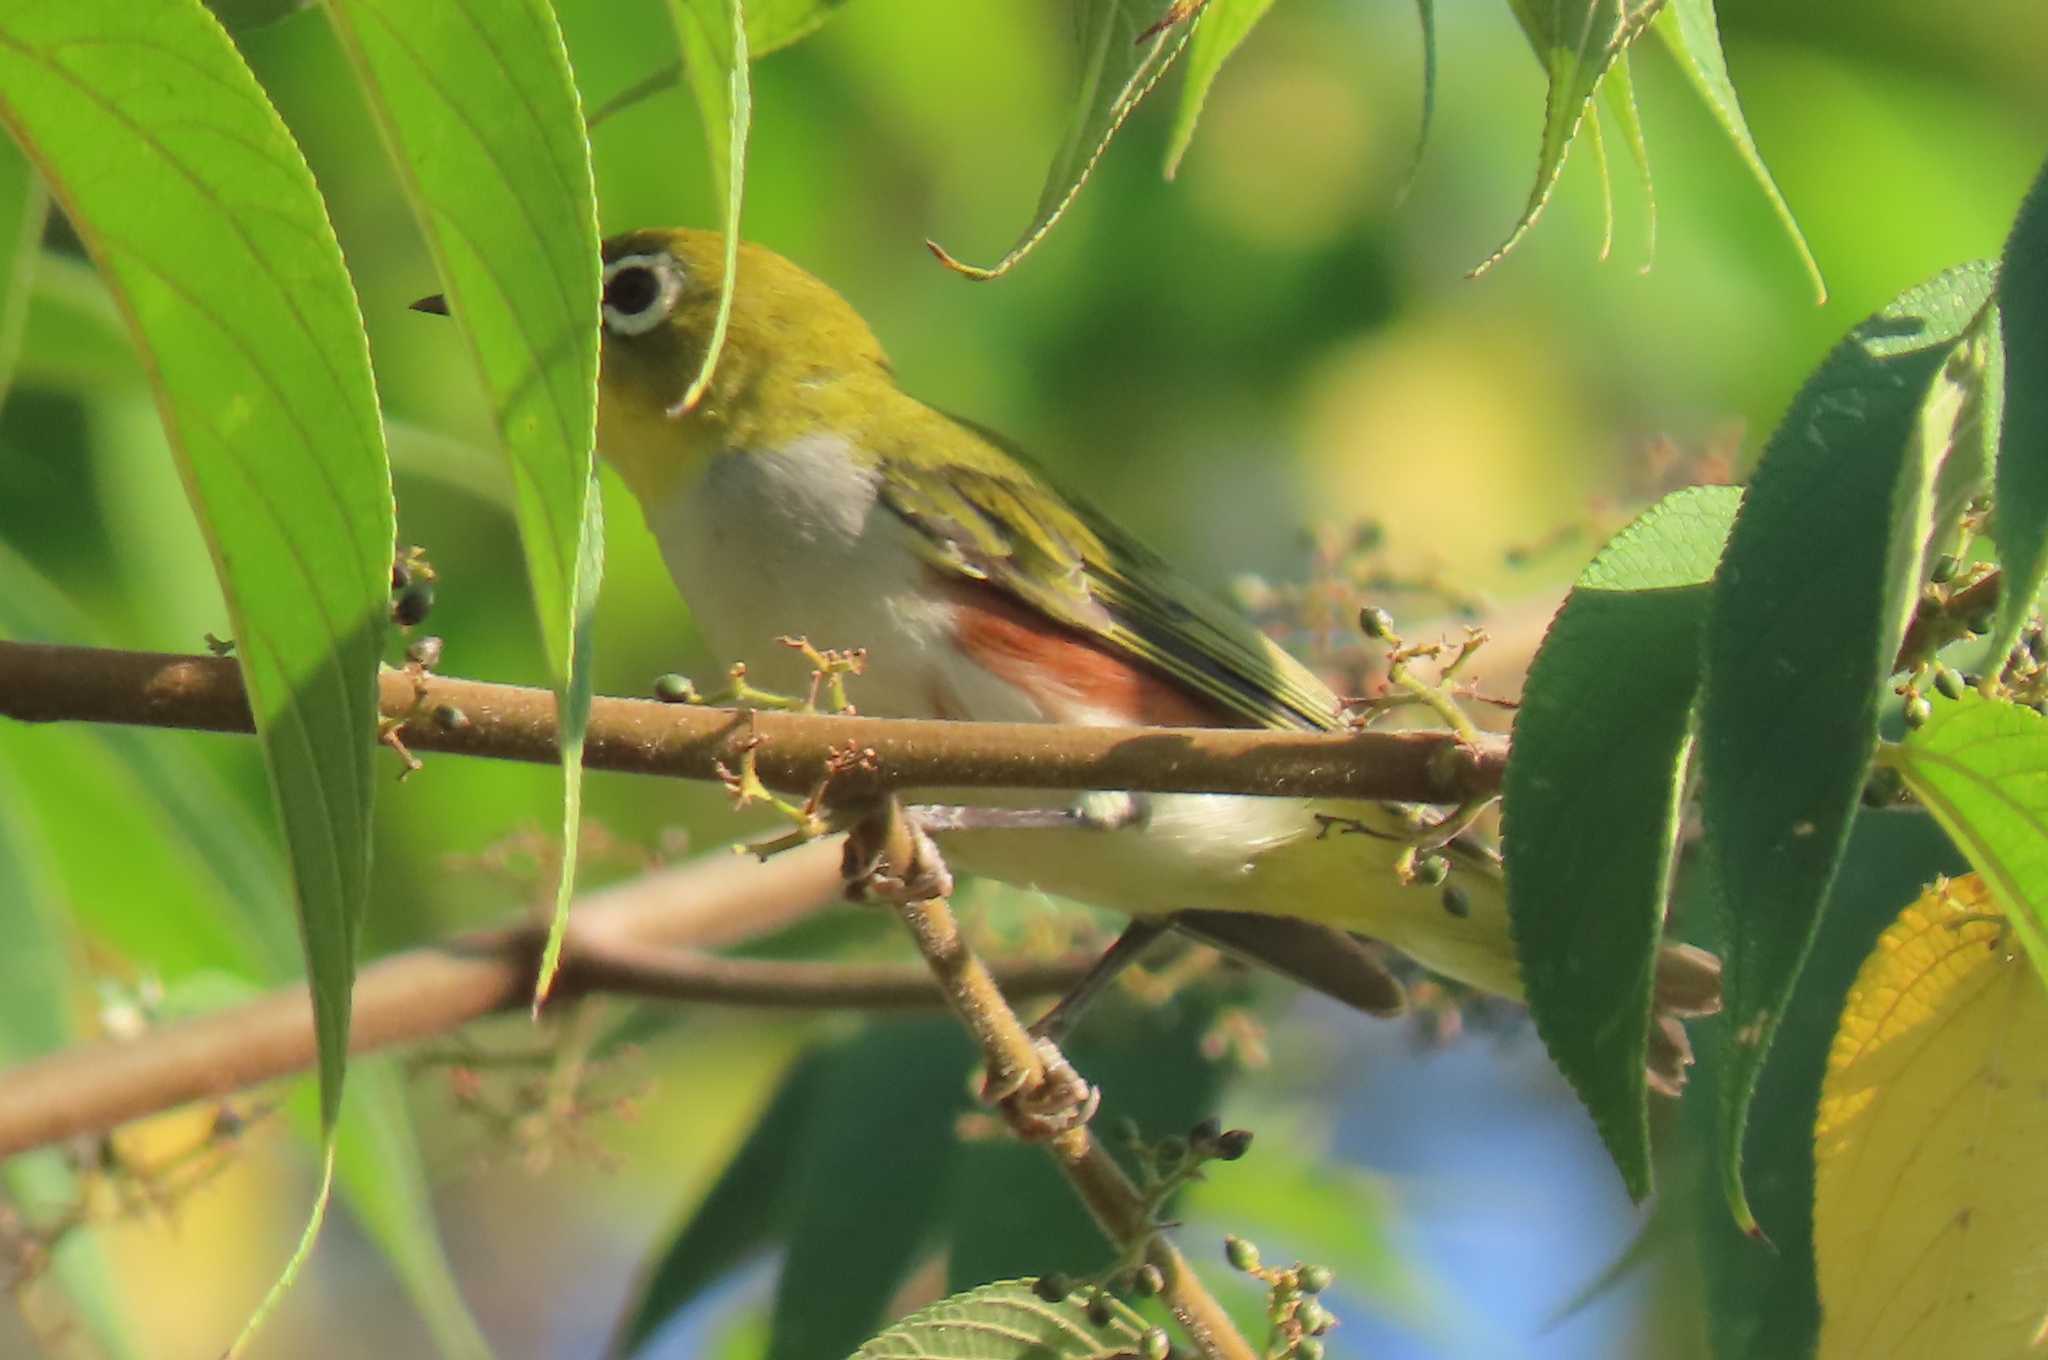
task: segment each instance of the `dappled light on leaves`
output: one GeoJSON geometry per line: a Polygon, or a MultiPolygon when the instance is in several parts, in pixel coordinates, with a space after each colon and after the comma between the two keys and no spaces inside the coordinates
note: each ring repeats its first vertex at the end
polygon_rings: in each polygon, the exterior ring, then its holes
{"type": "Polygon", "coordinates": [[[2018,1356],[2037,1335],[2048,1309],[2048,1261],[2039,1250],[2040,1223],[2048,1210],[2048,992],[2017,949],[1982,880],[1973,875],[1933,886],[1884,933],[1849,994],[1829,1060],[1815,1136],[1817,1169],[1815,1236],[1823,1317],[1820,1354],[1824,1358],[1945,1355],[2018,1356]]]}

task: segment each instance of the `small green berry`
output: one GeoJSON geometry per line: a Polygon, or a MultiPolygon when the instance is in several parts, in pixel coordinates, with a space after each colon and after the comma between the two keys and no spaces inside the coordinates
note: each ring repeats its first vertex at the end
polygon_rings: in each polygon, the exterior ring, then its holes
{"type": "Polygon", "coordinates": [[[1442,884],[1447,877],[1450,867],[1448,859],[1441,854],[1431,853],[1418,858],[1414,867],[1414,874],[1416,881],[1427,886],[1436,886],[1442,884]]]}
{"type": "Polygon", "coordinates": [[[1296,1360],[1324,1360],[1325,1348],[1321,1341],[1311,1336],[1298,1341],[1293,1349],[1296,1360]]]}
{"type": "Polygon", "coordinates": [[[1359,626],[1367,638],[1375,640],[1382,640],[1393,634],[1394,626],[1392,617],[1385,609],[1369,606],[1361,609],[1359,616],[1359,626]]]}
{"type": "Polygon", "coordinates": [[[1086,1311],[1089,1322],[1098,1327],[1107,1327],[1114,1319],[1114,1313],[1108,1295],[1098,1292],[1090,1298],[1086,1311]]]}
{"type": "Polygon", "coordinates": [[[1061,1272],[1052,1272],[1036,1279],[1031,1287],[1034,1294],[1045,1302],[1056,1303],[1065,1299],[1072,1291],[1072,1281],[1061,1272]]]}
{"type": "Polygon", "coordinates": [[[697,694],[692,682],[686,677],[676,673],[665,673],[656,678],[653,689],[656,698],[665,703],[689,703],[697,694]]]}
{"type": "Polygon", "coordinates": [[[1329,1287],[1333,1280],[1333,1273],[1327,1265],[1311,1264],[1302,1267],[1297,1273],[1298,1283],[1303,1292],[1310,1294],[1319,1294],[1329,1287]]]}
{"type": "Polygon", "coordinates": [[[1176,1136],[1168,1136],[1159,1140],[1154,1149],[1154,1156],[1157,1166],[1163,1170],[1170,1170],[1185,1160],[1189,1150],[1187,1140],[1176,1136]]]}
{"type": "Polygon", "coordinates": [[[1326,1332],[1335,1324],[1335,1317],[1315,1299],[1305,1299],[1299,1306],[1295,1314],[1295,1319],[1307,1334],[1318,1335],[1326,1332]]]}
{"type": "Polygon", "coordinates": [[[1961,700],[1964,690],[1963,684],[1957,673],[1946,667],[1938,667],[1935,671],[1934,681],[1936,690],[1944,697],[1951,700],[1961,700]]]}
{"type": "Polygon", "coordinates": [[[1141,1360],[1169,1360],[1171,1353],[1171,1343],[1165,1331],[1155,1327],[1147,1330],[1140,1339],[1140,1352],[1141,1360]]]}
{"type": "Polygon", "coordinates": [[[1133,1277],[1130,1292],[1140,1297],[1149,1297],[1159,1294],[1165,1287],[1163,1272],[1155,1264],[1147,1263],[1138,1268],[1133,1277]]]}
{"type": "Polygon", "coordinates": [[[1904,721],[1907,727],[1916,729],[1923,725],[1932,715],[1932,705],[1924,696],[1914,695],[1907,700],[1903,713],[1904,721]]]}
{"type": "Polygon", "coordinates": [[[1216,1142],[1222,1131],[1220,1120],[1214,1117],[1208,1117],[1196,1123],[1189,1131],[1187,1139],[1191,1151],[1198,1157],[1207,1157],[1213,1155],[1216,1142]]]}
{"type": "Polygon", "coordinates": [[[1450,884],[1443,889],[1442,900],[1444,908],[1451,916],[1462,919],[1467,918],[1470,914],[1471,907],[1469,895],[1460,885],[1450,884]]]}
{"type": "Polygon", "coordinates": [[[1929,579],[1934,583],[1943,584],[1952,579],[1960,566],[1960,559],[1954,554],[1942,554],[1936,558],[1931,567],[1929,579]]]}
{"type": "Polygon", "coordinates": [[[1260,1256],[1257,1247],[1247,1240],[1233,1235],[1227,1235],[1224,1241],[1226,1260],[1235,1269],[1248,1274],[1260,1269],[1260,1256]]]}
{"type": "Polygon", "coordinates": [[[1253,1139],[1252,1131],[1244,1129],[1231,1129],[1223,1132],[1217,1140],[1216,1157],[1225,1161],[1235,1161],[1241,1159],[1248,1151],[1253,1139]]]}

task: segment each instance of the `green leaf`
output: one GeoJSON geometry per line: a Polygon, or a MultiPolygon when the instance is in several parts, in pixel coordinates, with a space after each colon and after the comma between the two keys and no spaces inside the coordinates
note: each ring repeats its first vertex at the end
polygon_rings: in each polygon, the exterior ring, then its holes
{"type": "MultiPolygon", "coordinates": [[[[77,904],[74,920],[98,942],[165,973],[162,1020],[240,1002],[258,993],[248,974],[279,981],[291,975],[296,942],[280,914],[289,891],[272,842],[219,775],[184,742],[106,723],[37,730],[22,724],[0,728],[0,762],[17,771],[38,796],[15,825],[36,827],[63,899],[77,904]],[[110,842],[124,847],[114,875],[101,848],[110,842]],[[135,910],[139,883],[147,881],[149,911],[135,910]],[[81,806],[100,809],[87,826],[70,813],[81,806]]],[[[432,1215],[413,1123],[394,1067],[376,1059],[357,1064],[335,1136],[338,1188],[397,1272],[447,1356],[488,1354],[458,1292],[432,1215]]],[[[0,638],[102,645],[95,627],[33,568],[0,543],[0,638]]]]}
{"type": "MultiPolygon", "coordinates": [[[[59,1050],[74,1037],[68,1017],[74,1013],[72,957],[53,908],[58,900],[45,846],[26,832],[34,821],[26,815],[36,796],[6,765],[0,765],[0,938],[7,942],[0,954],[0,1062],[11,1064],[59,1050]]],[[[139,1355],[98,1230],[88,1223],[72,1226],[55,1240],[49,1267],[101,1351],[119,1360],[139,1355]]],[[[33,1231],[52,1230],[77,1208],[84,1189],[65,1153],[53,1147],[0,1162],[0,1184],[23,1226],[33,1231]]]]}
{"type": "MultiPolygon", "coordinates": [[[[1165,177],[1174,178],[1190,144],[1209,91],[1222,66],[1271,7],[1275,0],[1210,0],[1188,44],[1187,64],[1177,111],[1165,159],[1165,177]]],[[[1430,0],[1423,0],[1426,12],[1430,0]]]]}
{"type": "Polygon", "coordinates": [[[167,432],[217,567],[290,853],[316,1014],[324,1122],[331,1128],[340,1108],[356,943],[367,890],[377,669],[386,623],[394,508],[361,318],[325,208],[298,149],[223,31],[196,0],[74,0],[0,9],[0,118],[33,158],[97,263],[145,354],[167,432]]]}
{"type": "MultiPolygon", "coordinates": [[[[1700,1026],[1696,1076],[1677,1112],[1685,1132],[1677,1147],[1700,1149],[1690,1166],[1673,1167],[1669,1183],[1684,1186],[1680,1230],[1697,1248],[1705,1290],[1705,1327],[1720,1360],[1812,1360],[1820,1314],[1813,1244],[1813,1214],[1816,1184],[1813,1132],[1834,1028],[1858,969],[1898,909],[1936,875],[1960,871],[1961,861],[1932,820],[1899,812],[1864,810],[1854,821],[1848,853],[1831,893],[1808,964],[1801,974],[1759,1083],[1746,1141],[1751,1154],[1744,1175],[1759,1215],[1771,1226],[1769,1243],[1745,1234],[1728,1216],[1724,1174],[1710,1151],[1726,1096],[1730,1060],[1742,1053],[1723,1022],[1700,1026]]],[[[1680,886],[1681,911],[1706,928],[1721,914],[1704,898],[1706,872],[1688,872],[1680,886]]],[[[1712,863],[1702,854],[1687,865],[1689,871],[1709,870],[1712,863]]],[[[1705,945],[1726,949],[1725,940],[1705,939],[1705,945]]]]}
{"type": "Polygon", "coordinates": [[[678,413],[694,408],[707,390],[725,341],[737,279],[746,149],[751,119],[751,102],[747,21],[741,0],[667,0],[677,35],[684,75],[697,105],[705,137],[714,193],[723,204],[724,265],[716,321],[698,373],[678,404],[678,413]]]}
{"type": "Polygon", "coordinates": [[[1139,1353],[1139,1344],[1149,1328],[1144,1318],[1114,1297],[1077,1291],[1055,1304],[1038,1296],[1031,1280],[1014,1280],[986,1285],[942,1300],[898,1322],[854,1352],[848,1360],[1124,1360],[1139,1353]],[[1091,1318],[1091,1304],[1100,1299],[1102,1322],[1091,1318]]]}
{"type": "Polygon", "coordinates": [[[794,1065],[736,1154],[696,1210],[641,1272],[607,1354],[622,1357],[637,1354],[664,1324],[724,1274],[783,1235],[794,1213],[799,1147],[821,1117],[819,1101],[832,1050],[822,1050],[794,1065]]]}
{"type": "Polygon", "coordinates": [[[2048,379],[2048,233],[2048,164],[2044,167],[2021,205],[2005,247],[1998,284],[2005,364],[2022,378],[2005,395],[1996,462],[1996,513],[1993,529],[2005,578],[1990,656],[2005,656],[2034,607],[2048,574],[2048,379]]]}
{"type": "Polygon", "coordinates": [[[1476,276],[1492,268],[1515,247],[1545,209],[1561,173],[1567,153],[1604,79],[1629,45],[1640,36],[1665,0],[1509,0],[1509,5],[1547,74],[1548,90],[1536,179],[1521,216],[1504,242],[1471,272],[1476,276]]]}
{"type": "Polygon", "coordinates": [[[14,375],[17,386],[35,386],[92,396],[141,387],[146,378],[123,320],[97,273],[88,265],[70,256],[44,251],[27,274],[29,282],[24,330],[14,375]]]}
{"type": "Polygon", "coordinates": [[[209,8],[224,26],[237,32],[264,27],[281,21],[309,7],[313,0],[207,0],[209,8]]]}
{"type": "Polygon", "coordinates": [[[1723,1091],[1723,1169],[1737,1222],[1755,1227],[1741,1185],[1740,1138],[1759,1070],[1811,942],[1876,743],[1879,706],[1909,614],[1930,524],[1933,481],[1964,403],[1955,384],[1937,382],[1959,340],[1991,296],[1992,269],[1982,263],[1952,270],[1901,297],[1852,331],[1805,384],[1766,448],[1728,542],[1708,630],[1700,741],[1706,830],[1733,918],[1726,967],[1727,1026],[1741,1039],[1723,1091]]]}
{"type": "Polygon", "coordinates": [[[1732,84],[1720,41],[1714,0],[1670,0],[1656,19],[1655,28],[1747,167],[1798,254],[1815,289],[1817,304],[1827,301],[1827,286],[1805,237],[1754,143],[1732,84]]]}
{"type": "Polygon", "coordinates": [[[43,226],[47,215],[47,196],[27,159],[12,144],[0,143],[0,402],[4,402],[13,379],[27,321],[43,226]]]}
{"type": "Polygon", "coordinates": [[[345,1201],[407,1289],[433,1337],[438,1353],[449,1360],[479,1360],[492,1352],[461,1295],[440,1240],[428,1180],[406,1096],[403,1069],[394,1058],[374,1057],[357,1061],[352,1073],[351,1098],[344,1110],[336,1142],[336,1173],[345,1201]]]}
{"type": "Polygon", "coordinates": [[[847,0],[747,0],[745,22],[747,50],[755,61],[816,32],[847,0]]]}
{"type": "Polygon", "coordinates": [[[1435,11],[1434,0],[1416,0],[1422,48],[1421,107],[1414,149],[1403,182],[1403,197],[1418,175],[1433,125],[1438,61],[1437,56],[1435,11]]]}
{"type": "MultiPolygon", "coordinates": [[[[1643,272],[1648,272],[1655,258],[1657,229],[1657,207],[1647,142],[1641,123],[1628,54],[1624,51],[1616,60],[1600,92],[1629,152],[1643,189],[1646,216],[1643,272]]],[[[1608,206],[1609,236],[1612,232],[1612,202],[1610,193],[1608,206]]]]}
{"type": "Polygon", "coordinates": [[[1064,140],[1053,161],[1032,220],[1011,250],[990,267],[967,265],[930,239],[925,244],[942,263],[971,279],[986,280],[1002,276],[1033,250],[1070,207],[1118,130],[1190,41],[1190,31],[1199,31],[1200,17],[1161,26],[1162,0],[1077,0],[1075,24],[1083,45],[1081,81],[1072,118],[1064,140]]]}
{"type": "Polygon", "coordinates": [[[784,1265],[776,1286],[770,1355],[817,1356],[842,1354],[872,1332],[923,1246],[936,1237],[947,1164],[959,1146],[954,1124],[971,1105],[969,1081],[975,1058],[957,1023],[949,1017],[877,1022],[835,1053],[821,1078],[814,1117],[799,1151],[784,1265]]]}
{"type": "Polygon", "coordinates": [[[1736,487],[1695,487],[1671,494],[1612,539],[1581,576],[1549,630],[1528,673],[1502,798],[1509,913],[1532,1016],[1549,1052],[1588,1108],[1633,1198],[1647,1196],[1652,1180],[1645,1069],[1657,955],[1661,941],[1713,576],[1742,495],[1736,487]]]}
{"type": "Polygon", "coordinates": [[[1967,693],[1961,701],[1936,700],[1934,716],[1883,755],[1985,880],[2044,980],[2048,980],[2048,718],[2011,702],[1987,700],[1967,693]]]}
{"type": "Polygon", "coordinates": [[[595,546],[589,543],[599,337],[600,263],[593,181],[580,107],[562,38],[547,0],[516,0],[479,9],[456,4],[422,6],[407,0],[329,0],[328,10],[391,149],[490,400],[515,487],[514,505],[553,685],[558,692],[565,809],[556,927],[536,985],[536,1006],[546,995],[576,868],[583,731],[588,715],[590,651],[587,633],[595,546]]]}
{"type": "MultiPolygon", "coordinates": [[[[1981,313],[1955,351],[1937,384],[1953,388],[1956,411],[1949,449],[1935,480],[1930,530],[1920,574],[1930,577],[1936,561],[1945,554],[1963,555],[1970,550],[1973,531],[1972,506],[1992,491],[2006,397],[2006,358],[2001,311],[1995,303],[1981,313]]],[[[1984,655],[2003,655],[2010,641],[1998,651],[1985,647],[1984,655]]]]}

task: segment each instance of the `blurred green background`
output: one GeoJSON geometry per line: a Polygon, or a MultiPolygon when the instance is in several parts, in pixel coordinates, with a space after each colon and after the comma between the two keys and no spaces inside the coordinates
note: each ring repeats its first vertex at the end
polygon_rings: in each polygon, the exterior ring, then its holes
{"type": "MultiPolygon", "coordinates": [[[[1442,5],[1436,126],[1418,175],[1402,195],[1420,107],[1420,41],[1406,0],[1287,0],[1227,66],[1176,184],[1159,178],[1173,84],[1132,120],[1065,222],[1007,281],[972,286],[935,265],[926,236],[977,262],[1001,254],[1028,216],[1062,121],[1077,61],[1060,7],[851,0],[819,34],[757,64],[746,230],[836,284],[872,321],[911,391],[1016,436],[1072,487],[1210,580],[1304,578],[1313,534],[1379,523],[1393,564],[1505,603],[1554,595],[1617,517],[1673,482],[1742,467],[1810,366],[1863,313],[1951,262],[1995,254],[2048,129],[2048,28],[2032,0],[1937,8],[1898,0],[1723,0],[1723,38],[1751,127],[1826,272],[1832,299],[1817,308],[1794,254],[1713,122],[1654,41],[1635,61],[1657,192],[1655,244],[1632,169],[1616,149],[1614,249],[1601,263],[1602,205],[1589,147],[1578,147],[1543,223],[1484,279],[1464,277],[1507,234],[1530,184],[1544,90],[1505,5],[1442,5]]],[[[1695,1342],[1697,1303],[1679,1269],[1545,1326],[1627,1241],[1634,1222],[1586,1122],[1525,1031],[1417,1056],[1411,1034],[1263,991],[1273,1065],[1229,1079],[1221,1107],[1374,1232],[1335,1265],[1370,1278],[1332,1355],[1684,1355],[1695,1342]]],[[[462,1113],[433,1076],[412,1084],[444,1235],[463,1290],[501,1356],[589,1356],[608,1332],[638,1263],[716,1175],[795,1053],[849,1020],[673,1011],[635,1022],[646,1051],[603,1071],[574,1137],[523,1137],[462,1113]]],[[[442,578],[434,617],[449,673],[527,684],[545,680],[485,412],[454,332],[404,305],[438,284],[344,61],[317,10],[236,35],[313,164],[356,277],[393,435],[402,539],[426,545],[442,578]]],[[[64,591],[115,645],[190,652],[227,626],[139,373],[95,358],[41,307],[0,423],[0,538],[64,591]]],[[[280,1119],[263,1119],[197,1188],[136,1209],[107,1231],[122,1293],[154,1356],[208,1354],[237,1328],[285,1252],[308,1194],[311,1160],[280,1119]]],[[[254,972],[216,905],[179,897],[182,848],[140,810],[129,853],[107,857],[78,828],[139,792],[93,777],[80,733],[4,728],[0,746],[53,838],[74,827],[57,893],[84,920],[78,954],[110,981],[254,972]]],[[[480,870],[474,858],[556,818],[557,777],[549,770],[443,758],[382,791],[369,955],[505,917],[539,893],[534,876],[480,870]]],[[[391,1273],[343,1213],[258,1355],[424,1354],[428,1338],[391,1273]]],[[[599,689],[635,694],[662,670],[714,675],[628,498],[607,480],[608,566],[597,628],[599,689]]],[[[611,118],[593,138],[604,230],[713,220],[691,101],[673,89],[611,118]]],[[[621,849],[599,856],[593,879],[741,833],[719,790],[594,775],[586,815],[621,849]]],[[[669,22],[656,0],[563,0],[562,21],[588,108],[667,61],[669,22]]],[[[210,769],[266,820],[254,745],[163,733],[146,739],[210,769]]],[[[689,1354],[759,1310],[767,1291],[759,1270],[694,1313],[667,1353],[689,1354]]],[[[210,1114],[131,1130],[119,1147],[136,1167],[183,1162],[210,1114]]],[[[887,939],[862,917],[814,935],[813,950],[882,948],[887,939]]],[[[500,1021],[478,1042],[538,1052],[553,1036],[500,1021]]],[[[1010,899],[1014,933],[1042,927],[1050,905],[1010,899]]],[[[30,1328],[3,1316],[0,1354],[29,1346],[30,1328]]]]}

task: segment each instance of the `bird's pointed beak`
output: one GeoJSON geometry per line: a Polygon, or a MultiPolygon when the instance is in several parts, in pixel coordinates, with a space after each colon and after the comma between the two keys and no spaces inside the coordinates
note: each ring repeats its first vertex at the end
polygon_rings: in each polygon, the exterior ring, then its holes
{"type": "Polygon", "coordinates": [[[409,304],[409,309],[419,312],[445,316],[449,314],[449,309],[444,295],[437,294],[423,297],[409,304]]]}

